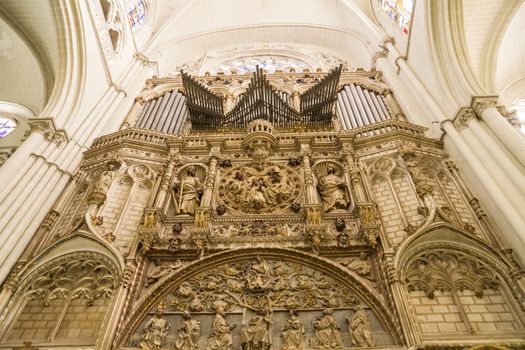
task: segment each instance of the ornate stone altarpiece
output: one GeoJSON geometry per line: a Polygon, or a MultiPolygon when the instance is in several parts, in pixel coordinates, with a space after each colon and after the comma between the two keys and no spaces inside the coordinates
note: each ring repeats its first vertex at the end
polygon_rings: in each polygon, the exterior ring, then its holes
{"type": "MultiPolygon", "coordinates": [[[[191,132],[191,124],[178,136],[140,129],[124,129],[96,140],[84,159],[79,173],[59,200],[7,282],[0,303],[18,294],[20,281],[30,284],[32,264],[24,263],[45,255],[50,247],[59,247],[75,234],[89,236],[120,263],[120,273],[110,271],[104,291],[77,292],[85,299],[112,298],[99,333],[84,344],[105,344],[98,348],[132,349],[235,350],[323,348],[465,348],[493,338],[475,327],[495,327],[503,336],[489,343],[514,348],[523,347],[523,288],[517,283],[524,275],[509,250],[503,250],[496,231],[442,149],[442,142],[426,138],[424,128],[396,119],[349,130],[337,130],[330,125],[278,127],[262,115],[243,128],[223,128],[210,132],[191,132]],[[433,244],[443,248],[433,254],[417,247],[438,228],[449,232],[433,244]],[[501,310],[494,322],[466,303],[472,301],[490,310],[491,297],[501,310]],[[442,328],[445,321],[454,307],[463,313],[456,318],[457,328],[442,328]],[[457,242],[461,236],[462,252],[442,241],[457,242]],[[464,249],[477,253],[467,260],[464,249]],[[454,290],[450,300],[441,296],[454,290]]],[[[351,80],[378,92],[388,89],[376,71],[342,76],[342,84],[351,80]]],[[[181,84],[173,78],[150,80],[137,105],[181,84]]],[[[319,80],[316,75],[275,77],[272,84],[305,90],[319,80]]],[[[17,343],[12,337],[16,317],[3,317],[1,342],[22,346],[22,339],[17,343]]],[[[223,77],[200,79],[218,91],[234,84],[238,90],[244,83],[223,77]]],[[[4,311],[6,315],[20,299],[14,298],[4,311]]],[[[45,339],[36,339],[38,344],[53,344],[45,339]]]]}

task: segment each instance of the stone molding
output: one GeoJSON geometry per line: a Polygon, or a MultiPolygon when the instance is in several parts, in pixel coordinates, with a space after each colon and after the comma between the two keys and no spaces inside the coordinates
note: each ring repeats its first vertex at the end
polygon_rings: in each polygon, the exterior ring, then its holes
{"type": "Polygon", "coordinates": [[[65,143],[70,142],[64,129],[57,129],[52,118],[30,118],[28,122],[31,132],[39,132],[44,136],[47,141],[52,142],[60,146],[65,143]]]}
{"type": "Polygon", "coordinates": [[[467,127],[469,123],[472,119],[476,119],[476,114],[473,108],[467,107],[462,107],[458,112],[454,118],[453,121],[453,125],[460,131],[467,127]]]}
{"type": "Polygon", "coordinates": [[[485,109],[498,106],[497,105],[498,100],[498,96],[474,96],[471,103],[471,107],[478,116],[482,116],[481,115],[485,109]]]}

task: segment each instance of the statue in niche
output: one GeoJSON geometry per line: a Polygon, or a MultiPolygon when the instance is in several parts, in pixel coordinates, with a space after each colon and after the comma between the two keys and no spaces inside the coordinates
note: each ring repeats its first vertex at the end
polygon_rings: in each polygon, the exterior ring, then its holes
{"type": "Polygon", "coordinates": [[[225,312],[223,307],[220,304],[215,306],[216,312],[215,317],[211,326],[211,330],[209,335],[207,343],[206,350],[232,350],[233,342],[232,334],[232,330],[236,328],[236,324],[229,325],[225,318],[225,312]]]}
{"type": "Polygon", "coordinates": [[[260,256],[256,256],[256,262],[250,268],[246,277],[246,280],[249,288],[254,289],[263,289],[268,287],[271,281],[271,268],[269,264],[264,261],[260,256]]]}
{"type": "Polygon", "coordinates": [[[297,310],[290,310],[288,319],[282,329],[281,337],[282,339],[282,350],[291,350],[300,349],[304,348],[304,342],[305,328],[302,321],[298,316],[297,310]]]}
{"type": "Polygon", "coordinates": [[[189,166],[187,170],[187,177],[176,183],[175,186],[179,193],[179,203],[178,208],[180,214],[189,214],[194,215],[196,207],[198,207],[203,192],[202,189],[202,184],[200,180],[196,175],[196,168],[193,166],[189,166]]]}
{"type": "Polygon", "coordinates": [[[270,349],[271,344],[270,329],[273,322],[269,310],[265,309],[257,310],[256,315],[251,318],[247,326],[242,329],[241,336],[242,350],[266,350],[270,349]]]}
{"type": "Polygon", "coordinates": [[[332,309],[327,309],[323,311],[323,316],[319,317],[314,324],[316,343],[316,348],[337,348],[341,347],[342,343],[342,337],[341,333],[340,328],[335,319],[332,315],[333,311],[332,309]]]}
{"type": "Polygon", "coordinates": [[[104,193],[102,194],[107,194],[108,191],[111,184],[113,180],[114,176],[115,165],[110,163],[107,168],[100,176],[93,189],[93,192],[104,193]]]}
{"type": "Polygon", "coordinates": [[[155,316],[149,319],[144,326],[144,334],[141,338],[140,345],[142,349],[147,350],[157,350],[161,349],[164,340],[171,326],[168,320],[162,319],[163,312],[159,310],[155,315],[155,316]]]}
{"type": "Polygon", "coordinates": [[[335,210],[343,210],[347,209],[348,203],[346,192],[346,186],[345,181],[336,175],[335,176],[336,171],[335,167],[330,164],[327,168],[327,175],[320,178],[317,187],[323,203],[323,208],[325,212],[329,212],[335,210]]]}
{"type": "Polygon", "coordinates": [[[360,307],[355,311],[355,312],[352,318],[346,318],[348,325],[348,330],[350,337],[352,340],[352,345],[356,347],[374,347],[373,335],[371,329],[369,320],[366,311],[360,307]]]}
{"type": "Polygon", "coordinates": [[[198,349],[198,342],[200,335],[200,321],[192,319],[191,314],[186,311],[183,315],[183,320],[180,325],[178,329],[178,333],[175,345],[176,350],[194,350],[198,349]]]}

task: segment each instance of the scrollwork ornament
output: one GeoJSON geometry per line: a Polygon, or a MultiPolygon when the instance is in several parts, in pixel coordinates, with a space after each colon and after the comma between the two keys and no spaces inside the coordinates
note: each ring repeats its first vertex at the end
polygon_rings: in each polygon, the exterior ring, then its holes
{"type": "Polygon", "coordinates": [[[158,233],[154,230],[139,230],[138,233],[138,237],[140,242],[141,242],[143,249],[145,253],[149,252],[151,248],[155,243],[159,241],[158,233]]]}
{"type": "Polygon", "coordinates": [[[326,229],[324,226],[320,225],[313,225],[315,226],[311,226],[307,227],[306,232],[306,237],[308,242],[312,249],[312,250],[315,254],[319,254],[321,245],[323,241],[325,238],[325,233],[326,229]]]}

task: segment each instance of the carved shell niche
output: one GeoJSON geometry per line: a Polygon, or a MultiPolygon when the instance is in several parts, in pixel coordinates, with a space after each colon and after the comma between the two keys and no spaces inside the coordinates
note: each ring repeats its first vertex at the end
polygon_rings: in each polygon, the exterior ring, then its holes
{"type": "Polygon", "coordinates": [[[316,176],[318,178],[322,177],[327,175],[327,170],[329,166],[332,166],[335,170],[335,175],[338,177],[343,178],[344,170],[342,166],[338,162],[330,161],[319,161],[314,164],[313,169],[316,176]]]}

